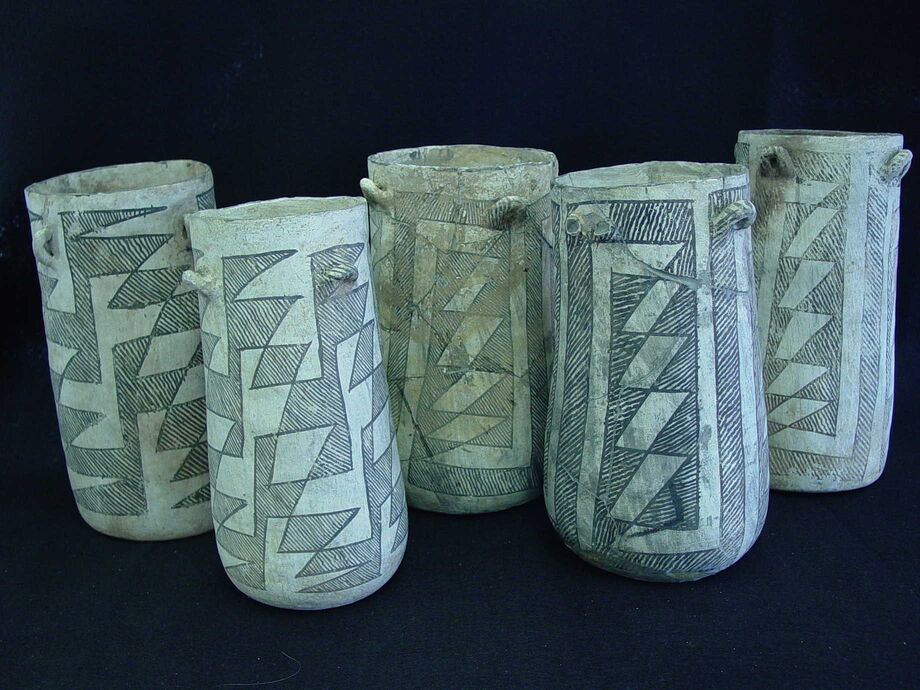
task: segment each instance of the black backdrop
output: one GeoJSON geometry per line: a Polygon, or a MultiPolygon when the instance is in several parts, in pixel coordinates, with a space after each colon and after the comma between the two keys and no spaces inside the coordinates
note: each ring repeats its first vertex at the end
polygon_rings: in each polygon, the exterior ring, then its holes
{"type": "Polygon", "coordinates": [[[889,467],[877,484],[857,492],[818,496],[773,493],[764,534],[746,557],[724,573],[690,585],[639,583],[596,570],[564,550],[538,502],[498,514],[459,518],[412,511],[409,550],[395,578],[373,597],[346,608],[313,614],[275,610],[246,599],[223,574],[210,535],[166,543],[129,543],[98,535],[80,520],[70,494],[55,422],[22,187],[59,173],[110,163],[190,157],[212,165],[220,205],[287,195],[356,194],[369,152],[420,144],[478,142],[546,148],[558,154],[562,171],[650,159],[729,160],[737,129],[780,126],[904,132],[908,147],[920,143],[919,38],[907,3],[867,2],[857,14],[792,0],[769,3],[500,2],[305,3],[299,6],[205,2],[6,2],[0,13],[0,290],[7,312],[2,350],[0,529],[0,686],[201,687],[263,683],[292,676],[283,687],[552,685],[629,687],[743,685],[908,686],[918,642],[917,480],[914,447],[920,297],[914,272],[920,250],[920,169],[908,174],[903,186],[896,403],[889,467]]]}

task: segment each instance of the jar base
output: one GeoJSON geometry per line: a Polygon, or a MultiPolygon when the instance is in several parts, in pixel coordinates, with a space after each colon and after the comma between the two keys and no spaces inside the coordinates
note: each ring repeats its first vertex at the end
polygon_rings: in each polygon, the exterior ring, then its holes
{"type": "Polygon", "coordinates": [[[579,558],[592,565],[606,571],[620,576],[639,581],[672,584],[694,582],[720,573],[735,563],[738,559],[715,570],[707,571],[681,572],[667,573],[631,564],[626,567],[614,565],[593,554],[584,554],[569,547],[579,558]]]}
{"type": "Polygon", "coordinates": [[[867,487],[877,481],[882,476],[882,469],[868,477],[854,480],[842,480],[834,478],[823,479],[812,477],[789,475],[771,475],[770,489],[779,491],[801,493],[835,493],[855,490],[867,487]]]}
{"type": "Polygon", "coordinates": [[[431,512],[459,515],[488,513],[501,511],[522,505],[533,500],[542,494],[542,489],[535,489],[499,496],[475,497],[442,494],[415,487],[407,484],[406,489],[407,502],[410,507],[431,512]]]}
{"type": "Polygon", "coordinates": [[[197,536],[214,530],[209,503],[205,503],[200,506],[183,509],[187,513],[179,517],[173,516],[154,516],[149,513],[139,516],[119,516],[96,513],[77,506],[80,514],[84,521],[95,530],[107,536],[134,541],[165,541],[197,536]]]}
{"type": "Polygon", "coordinates": [[[362,585],[338,592],[301,594],[302,599],[295,601],[291,598],[298,593],[281,593],[274,595],[268,591],[251,588],[232,580],[231,581],[237,589],[250,598],[262,604],[278,608],[303,611],[322,610],[341,607],[361,601],[379,590],[392,578],[402,561],[406,546],[406,540],[404,540],[397,552],[392,555],[380,576],[369,582],[362,585]]]}

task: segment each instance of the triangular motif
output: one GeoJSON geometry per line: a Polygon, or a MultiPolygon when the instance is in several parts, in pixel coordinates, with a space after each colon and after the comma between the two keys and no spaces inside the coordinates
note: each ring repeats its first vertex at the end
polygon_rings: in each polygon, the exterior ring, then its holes
{"type": "Polygon", "coordinates": [[[297,345],[269,345],[264,348],[261,354],[254,373],[251,388],[255,389],[281,385],[290,384],[297,380],[297,375],[303,362],[304,357],[310,348],[311,343],[297,345]]]}
{"type": "Polygon", "coordinates": [[[285,250],[252,255],[231,256],[223,258],[223,270],[225,299],[234,300],[248,283],[256,277],[276,264],[295,254],[297,250],[285,250]]]}
{"type": "Polygon", "coordinates": [[[366,380],[374,372],[374,340],[376,328],[376,321],[370,321],[363,326],[360,332],[356,346],[349,388],[351,390],[366,380]]]}

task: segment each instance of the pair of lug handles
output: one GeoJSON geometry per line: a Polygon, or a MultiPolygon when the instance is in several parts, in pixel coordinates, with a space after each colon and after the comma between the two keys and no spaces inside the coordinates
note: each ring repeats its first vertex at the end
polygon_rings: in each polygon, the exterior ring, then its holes
{"type": "MultiPolygon", "coordinates": [[[[750,201],[740,200],[728,205],[714,218],[712,224],[715,232],[729,232],[750,227],[756,219],[756,209],[750,201]]],[[[567,234],[572,235],[580,234],[590,239],[599,234],[606,234],[615,230],[600,213],[576,210],[569,215],[564,226],[567,234]]],[[[760,171],[766,178],[790,178],[794,176],[794,165],[788,150],[780,145],[766,147],[761,154],[760,171]]],[[[901,150],[894,153],[879,170],[879,177],[885,184],[898,185],[909,169],[913,154],[908,150],[901,150]]],[[[520,220],[526,211],[527,200],[518,196],[507,196],[495,201],[494,210],[501,223],[510,223],[520,220]]],[[[48,248],[54,239],[50,229],[44,226],[33,235],[33,250],[38,262],[52,268],[55,262],[55,254],[48,248]]],[[[366,177],[360,181],[361,190],[368,201],[385,209],[392,208],[393,193],[379,186],[366,177]]],[[[193,286],[211,299],[220,299],[220,294],[216,282],[211,276],[191,270],[183,273],[183,280],[193,286]]],[[[337,264],[323,268],[324,274],[328,280],[353,281],[358,278],[358,269],[355,265],[337,264]]]]}
{"type": "MultiPolygon", "coordinates": [[[[756,218],[756,208],[749,200],[738,200],[723,208],[712,220],[713,232],[719,234],[744,229],[751,226],[756,218]]],[[[585,211],[575,210],[569,214],[565,224],[565,232],[570,235],[576,235],[580,234],[590,239],[597,235],[613,233],[617,231],[610,223],[608,218],[596,211],[585,211]]]]}
{"type": "MultiPolygon", "coordinates": [[[[789,178],[794,177],[795,173],[794,165],[789,151],[782,146],[774,145],[763,149],[760,159],[760,171],[763,176],[770,178],[789,178]]],[[[882,182],[891,186],[897,186],[906,174],[912,161],[912,151],[903,149],[892,154],[879,170],[879,177],[882,182]]]]}
{"type": "MultiPolygon", "coordinates": [[[[717,232],[725,232],[742,229],[751,226],[756,218],[756,209],[750,201],[740,200],[727,205],[712,222],[717,232]]],[[[596,212],[575,210],[569,215],[565,224],[565,231],[570,235],[581,234],[588,238],[614,231],[607,218],[596,212]]],[[[528,203],[525,198],[517,196],[507,196],[495,202],[494,209],[500,220],[505,223],[513,222],[520,219],[525,214],[528,203]]],[[[392,206],[393,196],[391,191],[383,189],[368,178],[363,178],[360,183],[361,189],[368,201],[388,210],[392,206]]]]}
{"type": "MultiPolygon", "coordinates": [[[[526,213],[529,203],[525,197],[509,195],[495,201],[493,207],[496,218],[500,224],[506,224],[516,222],[522,219],[526,213]]],[[[393,200],[393,192],[379,186],[368,178],[363,178],[360,182],[361,189],[366,199],[371,203],[388,211],[392,208],[393,200]]]]}
{"type": "MultiPolygon", "coordinates": [[[[183,273],[182,280],[192,286],[208,299],[214,301],[222,299],[220,287],[216,279],[204,271],[188,270],[183,273]]],[[[513,222],[520,219],[526,211],[527,203],[525,198],[514,196],[507,196],[495,202],[494,209],[500,220],[505,223],[513,222]]],[[[331,281],[356,281],[359,274],[358,269],[354,264],[336,263],[321,268],[322,276],[331,281]]],[[[386,209],[391,208],[392,192],[386,191],[365,177],[360,183],[362,191],[369,202],[386,209]]]]}
{"type": "MultiPolygon", "coordinates": [[[[210,274],[200,270],[186,270],[182,275],[182,281],[195,288],[198,292],[211,301],[220,301],[223,296],[217,280],[210,274]]],[[[338,263],[325,266],[321,270],[324,277],[328,280],[355,282],[359,274],[358,267],[353,264],[338,263]]]]}

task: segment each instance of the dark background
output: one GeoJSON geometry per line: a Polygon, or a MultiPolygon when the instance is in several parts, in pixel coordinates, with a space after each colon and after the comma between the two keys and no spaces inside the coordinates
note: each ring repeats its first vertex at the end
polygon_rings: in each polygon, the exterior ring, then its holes
{"type": "Polygon", "coordinates": [[[902,190],[896,405],[888,470],[875,486],[837,495],[772,494],[770,514],[760,541],[735,567],[695,584],[659,585],[632,581],[593,569],[562,547],[538,502],[498,514],[462,518],[412,511],[408,554],[393,580],[371,598],[341,609],[306,614],[272,609],[240,595],[223,573],[210,535],[166,543],[132,543],[104,537],[81,522],[69,489],[54,414],[27,219],[20,190],[29,183],[62,173],[112,163],[187,157],[209,162],[215,173],[218,205],[289,195],[357,194],[368,153],[412,145],[467,142],[540,147],[557,153],[562,171],[654,159],[729,161],[740,128],[793,127],[904,132],[907,147],[920,147],[920,37],[907,3],[866,2],[858,12],[789,0],[769,3],[529,2],[229,4],[225,2],[5,2],[0,12],[0,299],[6,306],[2,351],[0,510],[0,687],[241,687],[292,676],[282,687],[685,686],[908,687],[916,676],[918,605],[916,430],[920,304],[916,273],[920,250],[920,169],[907,174],[902,190]]]}

